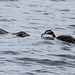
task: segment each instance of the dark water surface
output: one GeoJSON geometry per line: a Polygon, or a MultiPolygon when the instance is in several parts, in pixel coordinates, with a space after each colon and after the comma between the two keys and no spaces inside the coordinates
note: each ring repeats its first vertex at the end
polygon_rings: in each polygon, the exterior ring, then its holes
{"type": "Polygon", "coordinates": [[[60,41],[56,39],[54,40],[50,40],[42,39],[41,36],[41,32],[42,34],[45,30],[49,29],[53,30],[56,35],[57,36],[63,34],[71,35],[71,36],[75,37],[75,0],[0,0],[0,28],[1,28],[10,32],[26,31],[27,33],[31,35],[30,37],[20,38],[10,34],[4,35],[0,35],[0,75],[75,75],[75,44],[64,42],[60,41]]]}

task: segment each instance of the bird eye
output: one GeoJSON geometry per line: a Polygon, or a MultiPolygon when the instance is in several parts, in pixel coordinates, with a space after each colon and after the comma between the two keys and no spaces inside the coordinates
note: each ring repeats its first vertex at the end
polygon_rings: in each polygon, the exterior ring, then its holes
{"type": "Polygon", "coordinates": [[[50,33],[48,32],[47,30],[46,34],[50,33]]]}

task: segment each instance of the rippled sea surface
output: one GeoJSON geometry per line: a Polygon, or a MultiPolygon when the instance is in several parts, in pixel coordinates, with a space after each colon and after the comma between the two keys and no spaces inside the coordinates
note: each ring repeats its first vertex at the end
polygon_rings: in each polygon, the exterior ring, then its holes
{"type": "Polygon", "coordinates": [[[9,32],[13,32],[24,31],[31,35],[30,37],[21,38],[14,35],[8,34],[4,35],[0,35],[0,75],[75,75],[75,44],[64,42],[61,41],[56,39],[54,40],[48,40],[41,38],[41,33],[42,33],[46,30],[50,29],[53,30],[56,35],[57,36],[62,34],[65,35],[70,35],[74,37],[75,37],[75,0],[0,0],[0,28],[5,30],[9,32]]]}

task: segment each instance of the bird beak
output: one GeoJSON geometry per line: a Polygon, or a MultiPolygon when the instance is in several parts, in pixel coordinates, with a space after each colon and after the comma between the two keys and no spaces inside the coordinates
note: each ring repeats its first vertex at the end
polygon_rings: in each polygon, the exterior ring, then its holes
{"type": "Polygon", "coordinates": [[[30,36],[28,33],[27,36],[30,36]]]}
{"type": "Polygon", "coordinates": [[[46,33],[42,33],[41,36],[42,37],[44,37],[42,36],[46,34],[46,33]]]}

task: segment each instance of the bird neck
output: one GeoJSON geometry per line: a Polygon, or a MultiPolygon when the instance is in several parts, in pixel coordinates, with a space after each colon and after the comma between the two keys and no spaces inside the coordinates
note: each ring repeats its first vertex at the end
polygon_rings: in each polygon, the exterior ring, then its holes
{"type": "Polygon", "coordinates": [[[51,35],[55,38],[56,37],[54,33],[51,35]]]}
{"type": "Polygon", "coordinates": [[[75,42],[75,37],[74,39],[74,44],[75,42]]]}

